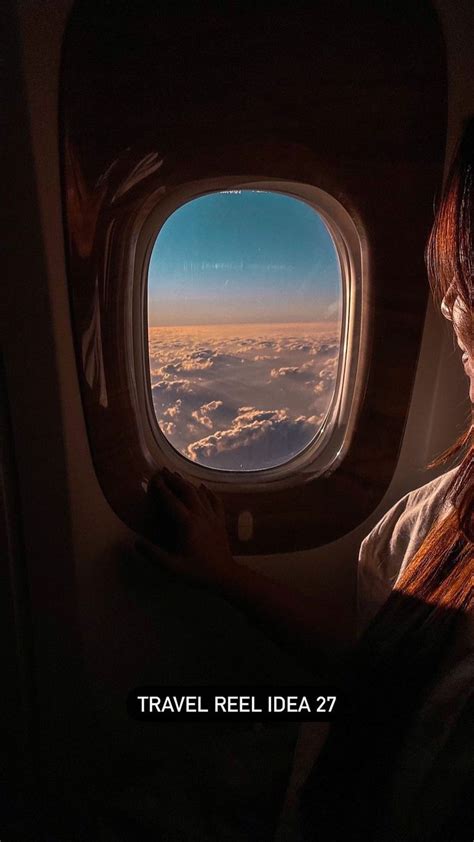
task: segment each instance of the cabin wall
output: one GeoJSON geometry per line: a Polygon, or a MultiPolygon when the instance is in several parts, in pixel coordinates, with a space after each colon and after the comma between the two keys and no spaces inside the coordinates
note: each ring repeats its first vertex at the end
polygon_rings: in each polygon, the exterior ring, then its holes
{"type": "MultiPolygon", "coordinates": [[[[211,762],[220,763],[221,774],[233,780],[228,797],[228,811],[240,809],[267,764],[274,762],[275,776],[257,795],[276,799],[283,789],[296,731],[275,732],[274,738],[224,729],[192,729],[182,726],[152,731],[128,722],[123,703],[127,691],[141,681],[191,683],[240,680],[296,680],[300,670],[222,601],[159,578],[153,581],[126,548],[134,538],[107,503],[97,481],[90,454],[76,372],[65,267],[58,139],[58,81],[63,31],[71,5],[69,0],[24,0],[11,8],[17,20],[19,40],[11,45],[11,147],[5,175],[11,200],[9,215],[16,228],[10,262],[3,347],[6,390],[13,437],[16,482],[21,503],[13,522],[21,539],[11,551],[11,565],[25,570],[19,574],[29,593],[30,619],[17,618],[17,638],[23,642],[22,668],[34,673],[34,689],[22,685],[23,703],[37,770],[41,769],[48,796],[64,795],[69,776],[89,793],[110,767],[114,740],[121,733],[119,769],[145,770],[139,746],[155,747],[158,764],[152,757],[146,768],[155,772],[166,793],[165,778],[186,766],[186,775],[201,774],[209,790],[214,782],[211,762]],[[237,770],[232,766],[238,747],[245,760],[237,770]],[[250,789],[242,794],[242,783],[247,774],[250,789]],[[79,759],[72,771],[70,757],[79,759]]],[[[244,562],[313,595],[315,604],[333,601],[336,621],[352,626],[358,544],[380,515],[404,492],[426,481],[423,467],[459,433],[467,417],[466,384],[449,330],[429,305],[408,422],[396,472],[385,498],[370,518],[350,534],[328,546],[298,554],[248,558],[244,562]]],[[[472,34],[474,27],[474,9],[468,0],[436,0],[447,43],[449,82],[449,121],[447,147],[451,152],[463,116],[474,109],[472,34]]]]}
{"type": "MultiPolygon", "coordinates": [[[[461,367],[456,343],[450,326],[430,301],[427,308],[423,338],[407,424],[396,470],[390,486],[383,499],[369,518],[349,534],[329,546],[298,554],[298,582],[315,593],[315,599],[324,599],[323,595],[337,588],[341,598],[341,608],[346,614],[348,604],[355,602],[356,562],[360,543],[380,518],[403,494],[423,484],[443,471],[443,466],[428,470],[427,465],[453,443],[468,426],[471,413],[466,377],[461,367]]],[[[434,5],[440,19],[446,46],[448,78],[448,124],[447,128],[445,174],[457,142],[464,119],[474,113],[474,58],[472,50],[472,34],[474,30],[474,8],[468,0],[453,4],[446,0],[435,0],[434,5]]],[[[290,565],[288,555],[250,560],[252,566],[264,568],[283,581],[296,584],[294,562],[290,565]]]]}

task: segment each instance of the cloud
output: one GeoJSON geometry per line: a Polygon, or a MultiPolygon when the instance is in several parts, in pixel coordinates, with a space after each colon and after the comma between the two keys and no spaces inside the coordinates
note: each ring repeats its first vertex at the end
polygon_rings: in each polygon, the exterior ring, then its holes
{"type": "Polygon", "coordinates": [[[214,360],[210,358],[211,359],[187,359],[183,361],[183,363],[175,365],[174,368],[178,373],[183,372],[201,371],[209,369],[214,366],[214,360]]]}
{"type": "Polygon", "coordinates": [[[152,391],[156,393],[160,392],[173,395],[178,394],[181,392],[193,392],[193,385],[191,379],[178,379],[172,380],[162,379],[152,385],[152,391]]]}
{"type": "Polygon", "coordinates": [[[182,404],[182,399],[178,399],[175,404],[170,406],[164,411],[164,415],[173,418],[177,416],[180,412],[182,404]]]}
{"type": "Polygon", "coordinates": [[[311,441],[324,419],[334,393],[339,357],[338,331],[329,325],[237,325],[217,327],[150,328],[150,367],[153,402],[160,427],[176,449],[188,458],[210,466],[233,470],[249,470],[268,467],[288,460],[311,441]]]}
{"type": "Polygon", "coordinates": [[[172,422],[168,422],[163,419],[160,419],[159,423],[161,428],[166,435],[169,436],[173,435],[176,429],[176,424],[172,422]]]}
{"type": "MultiPolygon", "coordinates": [[[[321,342],[315,353],[317,353],[319,357],[326,356],[336,355],[336,360],[339,349],[339,342],[321,342]]],[[[314,353],[314,351],[311,352],[314,353]]]]}
{"type": "Polygon", "coordinates": [[[291,418],[287,409],[263,410],[251,407],[242,407],[231,427],[216,432],[190,444],[187,449],[186,454],[190,459],[214,467],[232,470],[251,470],[257,468],[271,467],[286,461],[306,447],[315,436],[320,422],[320,416],[291,418]]]}
{"type": "Polygon", "coordinates": [[[315,372],[314,365],[315,367],[315,360],[304,363],[300,366],[285,366],[278,368],[271,369],[270,376],[273,379],[282,378],[282,377],[294,379],[301,378],[307,380],[310,375],[314,376],[315,372]]]}
{"type": "Polygon", "coordinates": [[[220,400],[215,400],[203,405],[199,409],[192,412],[192,417],[199,423],[213,430],[214,423],[210,416],[213,413],[218,409],[223,406],[223,402],[220,400]]]}
{"type": "Polygon", "coordinates": [[[338,366],[338,356],[327,360],[325,366],[319,372],[319,379],[314,388],[315,393],[320,394],[329,391],[333,392],[338,366]]]}
{"type": "Polygon", "coordinates": [[[270,374],[271,378],[293,376],[298,375],[299,371],[298,367],[293,367],[285,366],[287,367],[282,367],[278,369],[272,369],[270,374]]]}
{"type": "Polygon", "coordinates": [[[267,355],[263,354],[265,355],[257,355],[253,357],[254,362],[258,362],[272,360],[272,361],[278,359],[278,355],[267,355]]]}

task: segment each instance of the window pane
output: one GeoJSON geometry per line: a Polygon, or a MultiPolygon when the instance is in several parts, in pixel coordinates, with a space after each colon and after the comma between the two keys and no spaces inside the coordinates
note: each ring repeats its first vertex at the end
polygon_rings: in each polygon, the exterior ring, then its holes
{"type": "Polygon", "coordinates": [[[281,465],[302,451],[313,440],[325,418],[333,397],[338,367],[342,303],[342,287],[339,259],[331,236],[320,215],[306,202],[280,193],[255,190],[229,190],[209,194],[190,201],[174,212],[160,230],[152,253],[148,279],[149,355],[153,403],[159,427],[173,446],[186,458],[211,468],[238,471],[258,470],[281,465]]]}

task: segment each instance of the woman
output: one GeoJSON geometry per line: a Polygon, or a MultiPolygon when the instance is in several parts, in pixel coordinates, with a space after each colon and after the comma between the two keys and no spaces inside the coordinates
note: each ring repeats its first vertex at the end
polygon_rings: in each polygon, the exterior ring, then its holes
{"type": "MultiPolygon", "coordinates": [[[[323,752],[306,785],[304,795],[305,837],[312,840],[341,839],[416,842],[457,842],[474,836],[474,542],[474,451],[471,428],[447,455],[463,453],[462,465],[407,496],[393,507],[363,542],[360,555],[359,600],[365,619],[376,614],[362,637],[347,669],[347,685],[352,709],[350,715],[332,731],[323,752]]],[[[434,296],[441,304],[442,313],[451,320],[470,384],[470,399],[474,403],[473,299],[474,165],[474,119],[469,120],[454,161],[427,248],[427,264],[434,296]]]]}
{"type": "MultiPolygon", "coordinates": [[[[473,641],[474,515],[473,427],[447,455],[462,454],[461,465],[407,496],[392,508],[363,542],[360,555],[359,602],[362,628],[370,621],[358,645],[345,662],[344,673],[351,708],[346,718],[332,727],[327,743],[305,786],[302,815],[304,838],[315,840],[373,840],[379,842],[447,842],[474,838],[473,789],[468,799],[474,752],[473,713],[474,661],[473,641]]],[[[234,562],[230,552],[219,502],[202,484],[197,490],[177,475],[164,470],[151,481],[150,497],[178,523],[182,540],[179,555],[141,541],[138,548],[154,561],[218,591],[278,637],[301,648],[328,652],[343,648],[343,640],[335,640],[331,610],[315,612],[309,600],[234,562]]],[[[474,402],[473,300],[474,122],[472,118],[466,127],[433,228],[427,250],[427,265],[433,292],[443,312],[452,321],[474,402]]]]}

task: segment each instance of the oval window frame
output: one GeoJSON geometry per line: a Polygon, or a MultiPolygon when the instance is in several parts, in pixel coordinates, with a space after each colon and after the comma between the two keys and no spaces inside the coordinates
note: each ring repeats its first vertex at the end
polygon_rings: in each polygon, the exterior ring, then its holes
{"type": "Polygon", "coordinates": [[[341,463],[350,447],[367,375],[365,363],[368,334],[369,291],[368,284],[366,239],[347,210],[334,196],[314,185],[256,176],[233,177],[198,180],[182,185],[157,201],[142,223],[136,242],[133,285],[133,346],[135,350],[136,416],[146,415],[147,424],[142,426],[148,449],[157,462],[165,460],[166,464],[197,482],[205,482],[217,492],[230,489],[255,492],[289,488],[319,477],[330,475],[341,463]],[[161,429],[153,407],[148,348],[148,275],[151,258],[160,231],[176,210],[197,198],[224,190],[257,190],[279,193],[305,202],[323,219],[333,241],[340,267],[342,299],[341,332],[340,344],[342,359],[339,363],[335,391],[323,425],[311,442],[296,455],[277,466],[249,471],[233,471],[203,466],[188,459],[173,446],[161,429]]]}
{"type": "Polygon", "coordinates": [[[60,90],[61,151],[67,268],[79,384],[94,469],[104,495],[115,514],[134,530],[151,534],[147,482],[159,465],[150,453],[142,427],[149,423],[136,415],[134,360],[144,349],[135,348],[131,306],[136,240],[143,222],[154,207],[181,186],[202,178],[236,179],[243,174],[319,186],[337,198],[351,214],[364,242],[368,283],[367,335],[361,354],[362,368],[367,374],[352,442],[339,466],[329,475],[286,489],[264,486],[266,494],[227,486],[222,496],[233,553],[253,555],[293,552],[331,543],[362,523],[380,502],[395,473],[411,398],[428,298],[423,252],[432,220],[432,197],[442,174],[445,147],[447,82],[444,45],[438,20],[429,4],[421,10],[410,5],[378,13],[363,4],[348,4],[344,15],[329,7],[324,23],[314,6],[276,10],[271,19],[275,39],[266,40],[265,11],[252,9],[252,22],[237,10],[231,22],[219,6],[210,18],[196,13],[183,31],[180,12],[171,7],[165,16],[152,5],[139,18],[127,7],[112,18],[104,6],[90,27],[90,7],[78,0],[65,33],[60,90]],[[239,542],[237,525],[240,512],[251,510],[254,534],[244,545],[239,542]],[[124,63],[124,48],[136,23],[134,49],[124,63]],[[275,85],[275,65],[281,70],[284,85],[275,85]],[[229,51],[240,59],[229,63],[229,51]],[[262,63],[262,42],[268,50],[262,63]],[[118,81],[117,65],[124,70],[118,81]]]}

